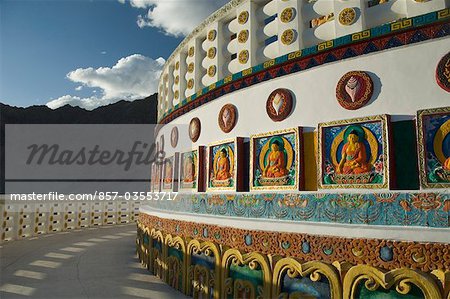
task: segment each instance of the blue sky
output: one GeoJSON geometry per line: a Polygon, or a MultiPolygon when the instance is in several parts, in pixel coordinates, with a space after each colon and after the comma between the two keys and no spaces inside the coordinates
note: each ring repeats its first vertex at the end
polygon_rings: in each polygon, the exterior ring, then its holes
{"type": "Polygon", "coordinates": [[[91,1],[87,0],[71,1],[14,1],[0,0],[0,102],[15,106],[47,105],[53,109],[64,104],[78,105],[90,109],[122,99],[132,100],[154,93],[156,89],[158,76],[164,61],[188,33],[209,14],[226,2],[226,0],[133,0],[129,2],[113,0],[91,1]]]}

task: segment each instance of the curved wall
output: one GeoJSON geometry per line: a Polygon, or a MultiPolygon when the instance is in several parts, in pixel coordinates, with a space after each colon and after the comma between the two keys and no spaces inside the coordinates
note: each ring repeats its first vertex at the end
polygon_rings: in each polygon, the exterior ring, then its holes
{"type": "MultiPolygon", "coordinates": [[[[441,38],[412,45],[383,51],[328,64],[297,73],[266,81],[223,96],[199,107],[177,118],[168,124],[179,126],[181,139],[176,148],[167,145],[165,149],[169,157],[173,152],[188,150],[182,147],[188,143],[188,124],[192,118],[197,117],[201,120],[202,128],[199,139],[193,146],[203,145],[236,136],[248,137],[252,134],[300,126],[304,126],[307,133],[316,130],[318,123],[328,121],[381,114],[391,114],[393,121],[414,118],[417,110],[444,106],[448,104],[449,94],[437,85],[435,78],[436,65],[447,52],[450,47],[450,38],[441,38]],[[374,84],[374,93],[370,102],[365,106],[357,110],[346,110],[337,103],[335,92],[338,81],[347,71],[359,70],[368,72],[374,84]],[[266,101],[270,93],[277,88],[287,88],[294,94],[295,104],[292,114],[282,122],[273,122],[266,113],[266,101]],[[238,109],[238,118],[236,126],[230,133],[225,133],[219,128],[217,119],[220,108],[227,103],[233,103],[238,109]]],[[[170,140],[171,125],[161,129],[157,136],[165,135],[165,140],[170,140]]]]}

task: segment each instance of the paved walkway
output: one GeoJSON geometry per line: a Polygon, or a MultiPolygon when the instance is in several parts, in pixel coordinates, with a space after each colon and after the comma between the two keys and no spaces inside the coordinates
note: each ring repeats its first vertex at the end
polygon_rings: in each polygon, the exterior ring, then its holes
{"type": "Polygon", "coordinates": [[[48,299],[79,298],[142,298],[167,299],[188,298],[171,288],[142,268],[135,255],[135,244],[136,228],[134,223],[127,225],[103,227],[44,235],[39,237],[5,243],[0,246],[0,298],[44,298],[48,299]]]}

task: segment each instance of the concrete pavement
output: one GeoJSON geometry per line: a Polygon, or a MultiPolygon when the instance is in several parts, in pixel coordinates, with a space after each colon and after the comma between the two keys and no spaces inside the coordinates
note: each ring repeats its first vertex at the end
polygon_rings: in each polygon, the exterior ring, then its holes
{"type": "Polygon", "coordinates": [[[146,270],[142,268],[135,255],[135,244],[136,228],[134,224],[115,226],[108,226],[44,235],[33,238],[5,243],[0,246],[0,298],[44,298],[48,299],[77,298],[141,298],[164,299],[188,298],[165,284],[146,270]]]}

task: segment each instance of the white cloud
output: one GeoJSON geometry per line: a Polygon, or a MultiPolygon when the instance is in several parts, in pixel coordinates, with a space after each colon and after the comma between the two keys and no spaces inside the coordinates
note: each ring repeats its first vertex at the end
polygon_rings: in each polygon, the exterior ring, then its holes
{"type": "Polygon", "coordinates": [[[187,35],[208,16],[216,10],[228,2],[228,0],[180,0],[176,1],[158,0],[129,0],[132,7],[143,9],[149,9],[145,15],[138,15],[137,20],[137,24],[140,28],[149,27],[153,27],[161,29],[165,34],[178,37],[187,35]]]}
{"type": "Polygon", "coordinates": [[[54,99],[47,103],[47,106],[53,109],[60,107],[67,104],[74,106],[78,106],[90,110],[100,106],[116,102],[120,100],[132,100],[145,97],[157,91],[158,80],[165,61],[162,57],[155,60],[138,54],[134,54],[119,60],[113,67],[87,68],[80,68],[67,74],[67,78],[73,82],[80,83],[84,86],[101,90],[101,95],[97,95],[86,98],[82,98],[75,96],[67,95],[54,99]]]}
{"type": "Polygon", "coordinates": [[[125,0],[118,0],[119,3],[124,4],[125,4],[125,0]]]}
{"type": "Polygon", "coordinates": [[[103,55],[107,54],[107,52],[105,51],[101,51],[102,56],[103,55]]]}
{"type": "Polygon", "coordinates": [[[74,89],[77,91],[81,91],[83,87],[82,85],[78,86],[74,89]]]}

